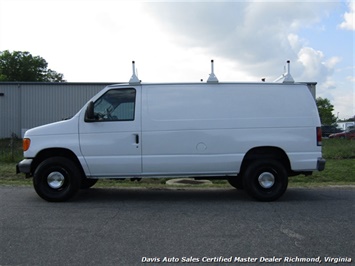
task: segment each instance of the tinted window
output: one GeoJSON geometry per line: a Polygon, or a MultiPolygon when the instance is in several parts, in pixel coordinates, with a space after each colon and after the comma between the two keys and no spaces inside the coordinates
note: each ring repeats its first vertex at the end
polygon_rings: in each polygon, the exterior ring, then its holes
{"type": "Polygon", "coordinates": [[[133,121],[135,116],[135,103],[136,93],[135,89],[120,89],[114,90],[114,89],[108,91],[94,103],[94,110],[95,118],[99,121],[133,121]]]}

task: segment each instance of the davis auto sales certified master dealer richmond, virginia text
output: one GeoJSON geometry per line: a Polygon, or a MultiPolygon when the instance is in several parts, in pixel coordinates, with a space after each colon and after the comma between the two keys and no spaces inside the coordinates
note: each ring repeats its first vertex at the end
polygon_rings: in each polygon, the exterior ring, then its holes
{"type": "Polygon", "coordinates": [[[286,256],[284,257],[245,257],[235,256],[225,257],[221,256],[217,257],[195,257],[192,256],[188,257],[162,257],[164,258],[156,257],[142,257],[141,262],[146,263],[201,263],[199,262],[206,263],[322,263],[322,262],[335,264],[340,263],[351,263],[352,259],[348,257],[324,257],[322,261],[321,256],[315,257],[297,257],[299,256],[291,257],[286,256]]]}

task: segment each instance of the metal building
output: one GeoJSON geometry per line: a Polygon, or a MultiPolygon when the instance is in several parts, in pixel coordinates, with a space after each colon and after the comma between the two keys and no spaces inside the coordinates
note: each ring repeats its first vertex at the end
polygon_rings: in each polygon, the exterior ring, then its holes
{"type": "Polygon", "coordinates": [[[93,96],[107,85],[113,83],[72,83],[68,82],[62,83],[17,82],[0,82],[0,138],[9,138],[13,133],[21,138],[26,130],[37,126],[57,121],[67,118],[76,114],[85,103],[93,96]]]}

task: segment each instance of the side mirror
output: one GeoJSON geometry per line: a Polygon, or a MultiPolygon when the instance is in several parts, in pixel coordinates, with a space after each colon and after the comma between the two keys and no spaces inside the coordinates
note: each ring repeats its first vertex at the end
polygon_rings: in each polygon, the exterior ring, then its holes
{"type": "Polygon", "coordinates": [[[94,104],[92,100],[88,105],[85,113],[85,117],[84,121],[87,122],[95,122],[96,120],[95,121],[94,108],[94,104]]]}

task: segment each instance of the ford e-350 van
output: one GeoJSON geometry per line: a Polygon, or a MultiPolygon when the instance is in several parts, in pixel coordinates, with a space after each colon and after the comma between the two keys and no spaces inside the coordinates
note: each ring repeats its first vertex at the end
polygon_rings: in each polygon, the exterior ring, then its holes
{"type": "Polygon", "coordinates": [[[184,176],[208,179],[209,177],[227,179],[231,185],[239,189],[244,189],[253,197],[262,201],[273,201],[283,195],[287,187],[289,176],[300,174],[310,175],[312,171],[325,169],[325,161],[322,157],[320,121],[315,101],[309,89],[313,84],[289,82],[279,83],[220,83],[214,76],[206,83],[181,83],[143,84],[134,76],[130,83],[107,86],[95,96],[71,119],[35,128],[27,131],[24,137],[24,153],[25,159],[18,164],[18,171],[33,177],[34,187],[39,196],[48,201],[63,201],[69,199],[81,188],[91,187],[99,179],[104,178],[141,177],[179,177],[184,176]]]}

